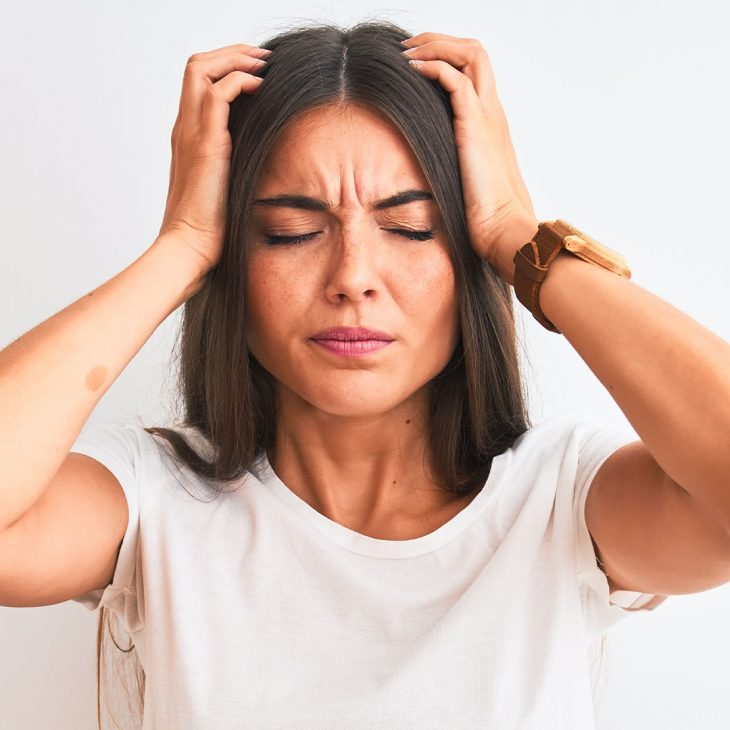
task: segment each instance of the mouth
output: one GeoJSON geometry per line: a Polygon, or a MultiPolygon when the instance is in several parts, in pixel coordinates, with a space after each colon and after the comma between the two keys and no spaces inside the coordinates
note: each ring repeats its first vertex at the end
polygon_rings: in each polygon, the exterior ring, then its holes
{"type": "Polygon", "coordinates": [[[316,338],[312,338],[313,342],[325,349],[340,356],[349,357],[361,357],[366,356],[381,350],[391,344],[392,340],[365,339],[347,340],[316,338]]]}
{"type": "Polygon", "coordinates": [[[377,352],[383,349],[393,342],[394,338],[387,333],[381,331],[363,327],[353,327],[337,326],[318,332],[310,338],[314,343],[334,354],[345,357],[363,357],[377,352]]]}
{"type": "Polygon", "coordinates": [[[389,342],[395,340],[392,336],[382,331],[361,327],[351,327],[339,326],[319,331],[310,338],[317,341],[323,340],[332,341],[352,342],[355,341],[376,341],[389,342]]]}

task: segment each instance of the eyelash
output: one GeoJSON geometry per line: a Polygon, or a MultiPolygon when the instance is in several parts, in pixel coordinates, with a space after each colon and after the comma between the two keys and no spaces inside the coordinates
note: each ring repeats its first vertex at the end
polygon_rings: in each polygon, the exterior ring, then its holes
{"type": "MultiPolygon", "coordinates": [[[[265,237],[265,242],[269,245],[277,245],[298,244],[310,240],[320,232],[314,232],[297,236],[289,236],[269,235],[265,237]]],[[[390,232],[396,233],[405,237],[411,240],[422,241],[433,239],[433,235],[434,231],[432,229],[422,230],[394,229],[384,229],[390,232]]]]}

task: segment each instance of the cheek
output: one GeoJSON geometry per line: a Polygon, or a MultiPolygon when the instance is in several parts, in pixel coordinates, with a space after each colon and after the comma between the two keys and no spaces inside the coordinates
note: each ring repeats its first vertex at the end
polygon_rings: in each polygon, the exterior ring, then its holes
{"type": "Polygon", "coordinates": [[[281,320],[281,314],[282,302],[285,298],[282,291],[282,282],[278,271],[263,259],[256,257],[251,257],[247,264],[246,291],[246,337],[249,348],[254,354],[258,355],[262,338],[262,333],[266,332],[269,337],[272,333],[272,325],[281,320]]]}
{"type": "MultiPolygon", "coordinates": [[[[436,251],[433,256],[397,256],[384,265],[380,273],[381,301],[376,308],[378,316],[389,316],[404,323],[417,342],[421,337],[434,354],[442,348],[453,348],[457,336],[458,322],[458,308],[453,267],[446,251],[436,251]]],[[[298,333],[291,331],[292,323],[306,319],[313,304],[323,298],[322,279],[316,273],[315,261],[310,257],[306,266],[296,260],[251,254],[247,266],[246,307],[246,338],[249,349],[260,360],[269,358],[263,350],[271,350],[271,357],[285,353],[284,345],[298,333]]]]}
{"type": "Polygon", "coordinates": [[[301,312],[306,291],[306,284],[300,272],[283,261],[271,257],[251,255],[247,263],[246,284],[246,339],[250,350],[257,356],[263,347],[276,347],[278,342],[286,338],[292,323],[297,321],[301,312]]]}
{"type": "Polygon", "coordinates": [[[408,310],[420,319],[428,326],[435,328],[454,327],[458,314],[455,277],[450,259],[444,254],[421,265],[408,267],[408,286],[404,289],[408,310]]]}

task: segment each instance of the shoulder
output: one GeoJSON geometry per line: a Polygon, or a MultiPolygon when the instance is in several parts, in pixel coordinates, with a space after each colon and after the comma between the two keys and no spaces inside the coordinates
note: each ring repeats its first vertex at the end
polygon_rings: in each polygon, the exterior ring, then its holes
{"type": "Polygon", "coordinates": [[[547,501],[558,496],[561,502],[568,504],[583,491],[605,459],[620,448],[636,438],[628,424],[624,427],[588,412],[571,411],[538,422],[516,439],[503,458],[509,461],[510,481],[509,489],[516,499],[521,492],[526,499],[530,493],[540,492],[547,501]]]}
{"type": "Polygon", "coordinates": [[[573,453],[577,458],[601,445],[613,445],[617,448],[624,443],[635,438],[630,432],[630,427],[617,424],[595,414],[585,411],[570,411],[537,422],[515,440],[512,449],[516,455],[525,458],[555,454],[573,453]]]}
{"type": "MultiPolygon", "coordinates": [[[[159,434],[148,431],[154,426],[149,426],[137,419],[126,423],[103,422],[87,423],[71,446],[70,451],[87,455],[106,465],[115,473],[124,474],[126,482],[144,485],[145,489],[158,482],[185,470],[185,464],[176,454],[171,444],[159,434]]],[[[180,424],[173,424],[165,427],[175,431],[196,451],[205,453],[205,441],[197,430],[180,424]]]]}

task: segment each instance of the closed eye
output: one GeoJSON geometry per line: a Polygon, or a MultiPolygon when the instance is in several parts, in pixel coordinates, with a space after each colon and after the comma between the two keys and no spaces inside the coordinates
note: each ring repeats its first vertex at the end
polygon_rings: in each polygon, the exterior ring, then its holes
{"type": "Polygon", "coordinates": [[[265,236],[265,242],[270,245],[298,244],[310,240],[322,231],[317,231],[310,233],[294,236],[272,235],[265,236]]]}
{"type": "Polygon", "coordinates": [[[390,232],[396,233],[412,240],[422,241],[432,239],[434,236],[434,232],[432,229],[422,230],[396,229],[384,229],[390,232]]]}
{"type": "MultiPolygon", "coordinates": [[[[265,236],[265,242],[270,245],[277,245],[298,244],[312,239],[322,231],[316,231],[309,233],[295,236],[269,235],[265,236]]],[[[399,229],[384,229],[390,232],[394,233],[412,240],[423,241],[431,239],[435,236],[433,229],[421,230],[399,229]]]]}

